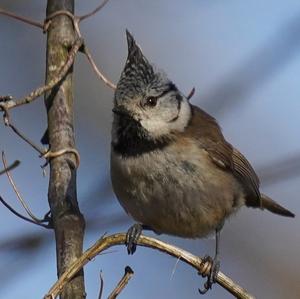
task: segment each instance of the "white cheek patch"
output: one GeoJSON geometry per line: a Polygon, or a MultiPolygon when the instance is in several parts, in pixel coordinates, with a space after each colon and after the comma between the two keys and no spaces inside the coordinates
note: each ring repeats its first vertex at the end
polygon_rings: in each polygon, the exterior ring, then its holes
{"type": "Polygon", "coordinates": [[[159,137],[162,135],[168,134],[173,131],[178,131],[182,132],[185,128],[187,125],[190,119],[191,115],[191,108],[186,98],[183,97],[182,100],[181,105],[178,116],[175,121],[169,121],[169,122],[161,119],[155,118],[150,118],[142,120],[141,119],[141,124],[152,136],[153,137],[159,137]]]}
{"type": "Polygon", "coordinates": [[[175,130],[180,131],[182,132],[184,130],[188,123],[191,117],[191,107],[189,103],[185,97],[182,97],[182,100],[180,109],[178,117],[175,121],[167,123],[169,125],[170,131],[175,130]]]}

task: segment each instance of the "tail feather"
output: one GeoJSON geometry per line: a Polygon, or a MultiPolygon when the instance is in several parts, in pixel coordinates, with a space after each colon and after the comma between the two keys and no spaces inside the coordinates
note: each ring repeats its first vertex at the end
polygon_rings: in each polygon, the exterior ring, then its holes
{"type": "Polygon", "coordinates": [[[266,209],[273,213],[284,216],[289,217],[295,217],[295,214],[294,214],[285,208],[280,205],[269,197],[263,194],[261,194],[261,205],[262,209],[266,209]]]}

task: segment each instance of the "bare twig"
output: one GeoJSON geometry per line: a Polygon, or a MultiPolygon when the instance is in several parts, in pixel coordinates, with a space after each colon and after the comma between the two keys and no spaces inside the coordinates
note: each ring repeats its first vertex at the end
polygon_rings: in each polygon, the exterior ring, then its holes
{"type": "Polygon", "coordinates": [[[8,124],[8,125],[13,131],[16,134],[23,140],[38,152],[42,155],[44,154],[46,150],[42,148],[41,148],[34,143],[29,139],[22,133],[17,128],[11,121],[8,124]]]}
{"type": "Polygon", "coordinates": [[[46,151],[35,144],[28,138],[22,133],[17,128],[11,121],[11,119],[9,113],[9,112],[6,106],[1,106],[1,102],[0,104],[0,109],[1,107],[4,112],[4,114],[3,116],[5,125],[10,127],[13,131],[16,134],[23,140],[27,143],[38,152],[41,154],[39,155],[44,155],[46,151]]]}
{"type": "MultiPolygon", "coordinates": [[[[44,298],[45,299],[54,299],[58,296],[65,286],[74,276],[81,269],[92,259],[105,250],[113,246],[125,244],[126,238],[126,234],[122,233],[103,237],[97,241],[94,245],[84,252],[81,257],[74,262],[61,276],[58,281],[54,284],[44,298]]],[[[178,258],[179,256],[181,260],[190,265],[202,274],[209,274],[210,267],[203,263],[202,259],[182,249],[166,243],[159,240],[141,235],[137,243],[138,245],[153,248],[178,258]]],[[[242,299],[254,299],[254,297],[224,274],[219,272],[216,278],[216,282],[236,297],[242,299]]]]}
{"type": "Polygon", "coordinates": [[[41,29],[43,29],[43,24],[39,22],[33,20],[22,16],[17,15],[14,13],[4,10],[0,8],[0,14],[10,17],[23,22],[33,26],[37,27],[41,29]]]}
{"type": "MultiPolygon", "coordinates": [[[[48,27],[48,25],[44,26],[50,19],[50,17],[46,18],[44,23],[39,22],[16,14],[12,12],[10,12],[0,8],[0,15],[4,15],[15,19],[23,22],[41,29],[45,31],[47,31],[44,29],[48,27]]],[[[79,21],[80,22],[94,15],[99,11],[107,4],[109,0],[105,0],[91,12],[81,16],[76,17],[79,21]]],[[[52,18],[56,16],[61,14],[61,12],[65,14],[69,11],[59,11],[57,12],[51,16],[52,18]]]]}
{"type": "MultiPolygon", "coordinates": [[[[47,31],[50,25],[52,19],[60,15],[65,15],[71,18],[75,30],[78,38],[81,42],[80,46],[77,48],[75,43],[69,54],[69,58],[66,64],[62,69],[59,75],[53,80],[48,83],[48,84],[37,89],[24,98],[18,101],[14,101],[12,100],[5,104],[5,107],[7,110],[21,105],[30,103],[35,99],[54,87],[64,76],[70,67],[73,63],[75,56],[78,50],[79,50],[83,43],[82,37],[79,26],[79,22],[95,14],[102,9],[109,0],[104,0],[96,9],[89,13],[85,15],[81,16],[75,16],[70,12],[66,10],[60,10],[48,15],[43,24],[38,23],[40,28],[41,28],[45,31],[47,31]],[[68,61],[71,61],[69,66],[68,61]],[[68,66],[67,69],[64,67],[68,66]]],[[[87,56],[88,60],[96,74],[106,85],[114,90],[116,89],[116,85],[106,78],[99,69],[94,61],[90,52],[86,45],[83,48],[83,53],[87,56]]],[[[4,103],[0,104],[0,109],[4,110],[4,103]]],[[[10,15],[14,18],[14,13],[10,15]]],[[[5,15],[7,13],[3,11],[5,15]]],[[[20,17],[21,19],[24,17],[20,17]]]]}
{"type": "Polygon", "coordinates": [[[104,286],[104,282],[102,274],[102,271],[100,271],[100,276],[99,274],[100,278],[100,288],[99,292],[98,299],[102,299],[103,290],[104,286]]]}
{"type": "Polygon", "coordinates": [[[79,16],[79,21],[83,21],[83,20],[92,16],[102,9],[108,2],[110,0],[104,0],[102,3],[91,12],[81,16],[79,16]]]}
{"type": "MultiPolygon", "coordinates": [[[[53,151],[41,148],[35,144],[28,138],[22,133],[17,128],[11,121],[11,119],[8,111],[5,106],[4,109],[4,121],[5,125],[10,127],[19,137],[27,143],[38,152],[40,153],[40,157],[45,158],[47,162],[41,167],[43,168],[47,165],[48,165],[50,159],[61,156],[67,153],[72,153],[75,155],[76,159],[76,168],[78,168],[80,163],[80,157],[79,153],[76,149],[72,148],[61,149],[61,150],[54,152],[53,151]]],[[[1,171],[0,174],[1,176],[1,171]]]]}
{"type": "Polygon", "coordinates": [[[14,169],[20,165],[20,161],[18,160],[15,161],[4,170],[0,171],[0,175],[2,175],[6,173],[6,171],[10,171],[14,169]]]}
{"type": "MultiPolygon", "coordinates": [[[[77,34],[78,38],[81,38],[82,35],[79,26],[79,22],[85,18],[92,15],[101,9],[109,0],[105,0],[101,5],[92,12],[82,17],[78,17],[73,15],[73,14],[68,11],[61,10],[54,13],[48,16],[45,22],[50,22],[52,21],[50,20],[59,15],[64,15],[68,16],[72,20],[74,28],[77,34]]],[[[84,43],[82,50],[83,53],[87,56],[88,60],[96,74],[106,85],[115,90],[116,86],[109,80],[105,77],[99,69],[94,61],[90,52],[86,45],[86,43],[84,43]]]]}
{"type": "Polygon", "coordinates": [[[2,160],[4,167],[5,172],[12,187],[19,201],[29,216],[30,216],[34,223],[38,224],[38,223],[40,224],[48,221],[48,219],[40,219],[35,216],[31,211],[27,204],[24,200],[20,194],[16,185],[7,167],[7,163],[4,152],[2,150],[2,160]]]}
{"type": "Polygon", "coordinates": [[[35,224],[39,226],[41,226],[45,228],[52,228],[52,226],[50,224],[38,223],[35,221],[25,216],[24,216],[18,212],[13,208],[0,196],[0,202],[10,211],[16,216],[28,222],[35,224]]]}
{"type": "Polygon", "coordinates": [[[188,93],[187,99],[190,100],[193,96],[195,92],[195,88],[193,87],[189,94],[188,93]]]}
{"type": "Polygon", "coordinates": [[[74,61],[76,55],[83,43],[83,39],[76,39],[70,51],[69,52],[68,58],[66,62],[61,68],[58,73],[56,77],[49,81],[49,83],[45,85],[38,88],[25,97],[19,100],[15,101],[0,102],[0,108],[4,111],[6,111],[15,107],[30,103],[40,96],[44,94],[46,92],[50,90],[60,82],[64,77],[67,73],[71,66],[73,65],[74,61]]]}
{"type": "Polygon", "coordinates": [[[126,286],[133,275],[134,273],[132,269],[128,266],[125,267],[125,272],[123,276],[115,288],[112,292],[108,297],[108,299],[115,299],[122,291],[126,286]]]}
{"type": "Polygon", "coordinates": [[[93,69],[97,75],[106,85],[114,90],[116,89],[116,85],[111,82],[111,81],[106,78],[98,68],[92,57],[90,52],[86,45],[85,45],[83,49],[83,51],[87,57],[93,69]]]}

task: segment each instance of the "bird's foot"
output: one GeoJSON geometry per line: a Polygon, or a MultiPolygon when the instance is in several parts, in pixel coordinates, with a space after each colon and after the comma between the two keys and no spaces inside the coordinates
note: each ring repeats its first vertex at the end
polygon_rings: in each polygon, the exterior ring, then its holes
{"type": "Polygon", "coordinates": [[[207,280],[204,285],[204,288],[202,289],[198,289],[199,293],[203,295],[204,294],[209,290],[213,287],[212,286],[216,281],[217,275],[219,271],[220,266],[220,262],[219,261],[216,257],[213,259],[209,256],[205,256],[203,259],[202,263],[203,265],[208,264],[210,264],[210,268],[209,273],[207,276],[207,280]]]}
{"type": "Polygon", "coordinates": [[[127,248],[127,251],[129,255],[134,253],[136,250],[136,248],[137,242],[142,232],[143,228],[143,227],[140,223],[136,223],[129,228],[126,235],[126,242],[125,244],[127,248]]]}

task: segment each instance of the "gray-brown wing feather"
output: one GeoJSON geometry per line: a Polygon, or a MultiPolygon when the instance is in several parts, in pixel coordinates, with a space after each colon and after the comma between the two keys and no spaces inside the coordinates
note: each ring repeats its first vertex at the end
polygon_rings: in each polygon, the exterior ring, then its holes
{"type": "Polygon", "coordinates": [[[243,182],[243,184],[246,188],[247,194],[249,194],[247,197],[246,204],[248,205],[259,206],[261,205],[261,197],[259,189],[259,179],[256,174],[254,170],[246,158],[237,150],[233,148],[233,153],[232,157],[233,161],[233,168],[234,172],[239,179],[243,182]]]}
{"type": "Polygon", "coordinates": [[[191,129],[189,129],[197,132],[190,132],[191,134],[196,133],[199,138],[199,146],[207,151],[212,161],[219,167],[227,171],[231,171],[234,176],[240,181],[245,190],[246,196],[246,204],[252,206],[261,206],[261,199],[259,188],[259,180],[253,168],[244,156],[230,144],[224,138],[220,128],[215,119],[199,108],[193,105],[193,118],[190,125],[191,129]]]}

